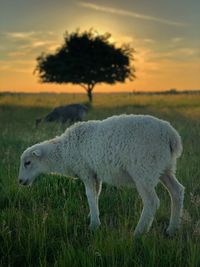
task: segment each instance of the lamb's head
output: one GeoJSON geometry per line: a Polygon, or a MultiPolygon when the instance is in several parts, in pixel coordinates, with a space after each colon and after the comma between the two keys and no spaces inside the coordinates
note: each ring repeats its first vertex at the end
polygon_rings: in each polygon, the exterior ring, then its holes
{"type": "Polygon", "coordinates": [[[20,184],[25,185],[31,185],[34,180],[39,174],[43,173],[47,172],[46,171],[42,146],[40,145],[35,145],[25,150],[21,156],[19,173],[19,177],[18,180],[20,184]]]}

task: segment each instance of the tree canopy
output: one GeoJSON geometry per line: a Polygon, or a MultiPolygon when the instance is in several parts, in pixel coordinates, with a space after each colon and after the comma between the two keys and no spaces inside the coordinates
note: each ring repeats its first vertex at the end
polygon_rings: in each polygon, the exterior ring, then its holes
{"type": "Polygon", "coordinates": [[[37,64],[36,71],[39,75],[40,81],[46,83],[61,83],[59,84],[67,83],[78,84],[86,90],[90,101],[92,101],[92,91],[96,84],[101,83],[115,84],[117,82],[123,82],[127,79],[133,80],[135,77],[135,70],[131,63],[134,58],[133,56],[134,50],[129,45],[125,44],[120,47],[116,47],[116,45],[109,42],[111,35],[107,33],[100,35],[91,30],[80,33],[78,30],[70,34],[67,32],[64,37],[64,43],[56,50],[54,54],[50,54],[42,53],[37,59],[37,64]]]}

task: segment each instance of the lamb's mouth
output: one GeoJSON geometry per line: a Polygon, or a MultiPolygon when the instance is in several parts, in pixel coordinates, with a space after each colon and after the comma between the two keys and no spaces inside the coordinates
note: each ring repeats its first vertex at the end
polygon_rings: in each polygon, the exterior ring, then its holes
{"type": "Polygon", "coordinates": [[[28,179],[22,180],[24,179],[19,179],[19,183],[24,186],[30,185],[31,183],[32,182],[28,179]]]}

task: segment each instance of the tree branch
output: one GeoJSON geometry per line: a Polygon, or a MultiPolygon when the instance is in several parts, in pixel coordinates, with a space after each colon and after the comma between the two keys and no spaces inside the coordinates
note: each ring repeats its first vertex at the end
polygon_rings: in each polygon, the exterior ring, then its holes
{"type": "Polygon", "coordinates": [[[79,84],[83,89],[84,87],[84,90],[88,91],[87,85],[86,87],[84,84],[79,84]]]}

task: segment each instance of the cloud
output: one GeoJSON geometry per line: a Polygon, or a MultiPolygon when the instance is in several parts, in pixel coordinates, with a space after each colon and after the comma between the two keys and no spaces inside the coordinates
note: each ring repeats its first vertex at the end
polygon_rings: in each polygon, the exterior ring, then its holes
{"type": "Polygon", "coordinates": [[[158,22],[164,24],[172,26],[184,26],[184,24],[183,23],[170,20],[157,17],[153,16],[149,16],[147,15],[134,12],[126,10],[113,8],[110,7],[97,5],[89,2],[79,2],[79,5],[82,7],[89,9],[107,13],[130,17],[143,20],[158,22]]]}
{"type": "Polygon", "coordinates": [[[51,32],[44,32],[40,31],[36,32],[32,31],[27,31],[29,32],[0,32],[0,34],[2,41],[4,49],[4,56],[8,56],[10,58],[15,58],[23,56],[34,56],[42,52],[42,51],[46,51],[49,52],[55,50],[59,45],[59,39],[57,35],[55,33],[51,32]]]}
{"type": "Polygon", "coordinates": [[[10,61],[4,60],[0,60],[0,71],[3,72],[7,72],[7,71],[19,73],[32,73],[34,68],[35,62],[32,60],[14,60],[10,61]]]}
{"type": "Polygon", "coordinates": [[[195,56],[195,57],[200,55],[199,49],[192,48],[188,47],[183,47],[185,48],[181,48],[177,51],[181,54],[180,55],[191,57],[189,56],[195,56]]]}
{"type": "Polygon", "coordinates": [[[162,51],[152,50],[151,51],[146,59],[147,61],[152,62],[159,62],[159,63],[167,61],[168,62],[188,62],[188,64],[191,62],[199,62],[200,53],[198,48],[186,47],[177,47],[179,48],[170,49],[162,51]]]}
{"type": "Polygon", "coordinates": [[[25,40],[29,39],[28,40],[33,38],[33,37],[36,33],[32,31],[30,32],[9,32],[5,33],[6,37],[14,39],[21,39],[25,40]]]}
{"type": "Polygon", "coordinates": [[[175,37],[171,39],[172,43],[179,43],[185,39],[181,37],[175,37]]]}
{"type": "Polygon", "coordinates": [[[55,33],[51,32],[44,32],[40,31],[34,32],[35,31],[30,31],[28,32],[0,32],[0,35],[5,42],[9,40],[9,43],[14,43],[14,44],[22,47],[23,48],[27,46],[35,48],[37,47],[48,46],[48,44],[50,44],[54,43],[58,40],[58,36],[55,33]]]}
{"type": "Polygon", "coordinates": [[[55,35],[54,33],[49,31],[45,32],[41,31],[29,31],[25,32],[3,32],[0,34],[8,38],[15,40],[32,40],[37,39],[51,38],[55,37],[55,35]]]}
{"type": "Polygon", "coordinates": [[[155,44],[155,40],[149,38],[145,38],[147,39],[144,39],[144,42],[148,44],[155,44]]]}
{"type": "Polygon", "coordinates": [[[25,32],[0,32],[1,41],[0,48],[0,52],[2,48],[4,52],[0,54],[0,71],[6,71],[26,73],[32,73],[35,67],[36,63],[36,58],[44,51],[48,53],[54,51],[59,45],[59,38],[57,34],[52,32],[46,32],[40,31],[36,32],[32,31],[25,32]]]}

